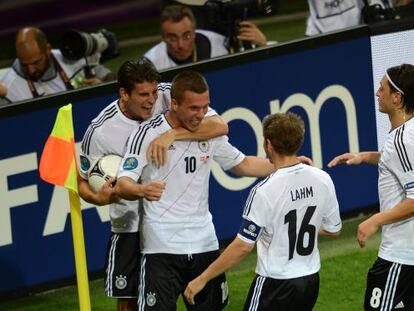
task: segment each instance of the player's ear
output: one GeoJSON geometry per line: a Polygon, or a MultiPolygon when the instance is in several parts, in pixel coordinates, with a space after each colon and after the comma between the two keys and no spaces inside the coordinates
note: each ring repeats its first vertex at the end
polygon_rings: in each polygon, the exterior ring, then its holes
{"type": "Polygon", "coordinates": [[[129,96],[125,88],[121,87],[119,90],[119,94],[121,99],[124,101],[128,101],[129,97],[129,96]]]}
{"type": "Polygon", "coordinates": [[[176,111],[178,109],[178,105],[179,105],[177,100],[176,99],[172,99],[171,102],[171,110],[176,111]]]}
{"type": "Polygon", "coordinates": [[[265,140],[265,147],[268,154],[272,154],[274,151],[271,141],[267,138],[265,140]]]}

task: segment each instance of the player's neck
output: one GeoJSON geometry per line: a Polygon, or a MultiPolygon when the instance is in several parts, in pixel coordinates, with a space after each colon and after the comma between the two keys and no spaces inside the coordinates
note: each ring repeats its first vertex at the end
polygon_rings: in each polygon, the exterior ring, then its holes
{"type": "Polygon", "coordinates": [[[299,162],[296,155],[288,155],[290,156],[275,154],[272,157],[272,161],[275,167],[275,169],[278,169],[295,165],[299,163],[299,162]]]}
{"type": "Polygon", "coordinates": [[[413,117],[413,114],[408,114],[402,109],[400,110],[395,111],[391,114],[389,114],[389,117],[391,125],[391,131],[400,126],[409,120],[413,117]]]}

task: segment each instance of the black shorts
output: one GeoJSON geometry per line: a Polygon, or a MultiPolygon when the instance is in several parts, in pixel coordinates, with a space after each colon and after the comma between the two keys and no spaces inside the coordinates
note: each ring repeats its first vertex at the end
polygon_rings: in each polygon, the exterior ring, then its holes
{"type": "MultiPolygon", "coordinates": [[[[211,252],[189,255],[159,254],[144,254],[142,257],[138,304],[138,310],[156,310],[165,311],[176,310],[176,303],[179,295],[183,293],[188,283],[204,271],[219,255],[219,250],[211,252]]],[[[188,310],[218,311],[223,309],[228,304],[228,289],[224,273],[207,283],[206,287],[195,297],[195,306],[188,305],[184,297],[184,300],[188,310]]]]}
{"type": "Polygon", "coordinates": [[[271,311],[275,310],[282,311],[310,311],[315,304],[318,296],[319,288],[319,273],[297,278],[287,279],[274,279],[256,275],[256,276],[251,285],[243,310],[247,311],[271,311]]]}
{"type": "Polygon", "coordinates": [[[368,273],[364,304],[364,309],[367,311],[371,310],[380,311],[387,311],[391,310],[402,311],[414,311],[414,266],[408,265],[404,265],[387,261],[378,257],[368,273]]]}
{"type": "Polygon", "coordinates": [[[105,267],[105,292],[108,297],[119,298],[136,298],[137,296],[140,265],[139,233],[114,233],[112,232],[108,243],[105,267]]]}

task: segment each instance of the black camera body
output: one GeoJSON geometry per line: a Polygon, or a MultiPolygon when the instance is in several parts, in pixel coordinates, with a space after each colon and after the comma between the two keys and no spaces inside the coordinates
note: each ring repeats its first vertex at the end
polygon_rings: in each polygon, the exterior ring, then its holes
{"type": "Polygon", "coordinates": [[[208,0],[204,5],[205,19],[208,23],[207,28],[215,31],[224,35],[227,39],[226,48],[235,52],[242,50],[252,48],[247,42],[240,43],[237,37],[239,30],[239,25],[240,21],[245,20],[250,17],[269,15],[276,12],[279,6],[279,0],[230,0],[226,1],[214,0],[208,0]]]}
{"type": "Polygon", "coordinates": [[[375,4],[373,5],[367,5],[363,7],[362,12],[362,16],[365,23],[370,24],[371,24],[383,21],[395,20],[399,19],[399,16],[397,12],[394,8],[388,7],[390,8],[385,8],[383,7],[379,4],[375,4]]]}

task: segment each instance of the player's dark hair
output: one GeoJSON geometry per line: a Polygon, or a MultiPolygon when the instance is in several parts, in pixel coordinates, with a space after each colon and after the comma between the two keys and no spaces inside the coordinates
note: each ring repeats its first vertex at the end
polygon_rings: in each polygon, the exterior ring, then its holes
{"type": "Polygon", "coordinates": [[[284,155],[294,155],[298,152],[304,141],[304,123],[302,119],[299,115],[288,112],[286,113],[278,113],[266,116],[263,121],[263,133],[264,139],[268,139],[270,140],[274,150],[278,153],[284,155]]]}
{"type": "Polygon", "coordinates": [[[208,85],[206,81],[203,76],[199,73],[194,71],[182,71],[174,77],[172,81],[171,92],[171,98],[176,100],[179,104],[182,102],[185,91],[190,91],[199,94],[205,93],[208,89],[208,85]]]}
{"type": "MultiPolygon", "coordinates": [[[[410,64],[403,64],[398,66],[392,67],[387,70],[388,75],[393,82],[404,94],[401,94],[402,96],[403,107],[406,113],[410,114],[414,113],[414,66],[410,64]]],[[[392,92],[396,92],[398,91],[388,80],[388,83],[392,92]]]]}
{"type": "Polygon", "coordinates": [[[136,85],[135,84],[147,82],[160,82],[161,76],[153,64],[146,58],[143,58],[135,61],[127,61],[122,64],[118,71],[117,78],[118,76],[118,84],[119,88],[124,88],[129,96],[136,85]]]}
{"type": "Polygon", "coordinates": [[[171,21],[175,23],[176,23],[180,22],[183,18],[188,17],[195,28],[196,26],[196,21],[193,13],[190,8],[182,5],[171,5],[164,8],[161,13],[161,17],[160,19],[162,24],[166,21],[171,21]]]}

